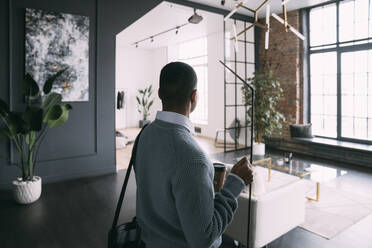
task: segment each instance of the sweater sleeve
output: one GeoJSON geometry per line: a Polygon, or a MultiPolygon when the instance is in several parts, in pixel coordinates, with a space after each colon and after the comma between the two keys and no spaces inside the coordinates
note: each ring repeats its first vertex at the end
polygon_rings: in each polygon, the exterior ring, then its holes
{"type": "Polygon", "coordinates": [[[193,248],[210,247],[215,240],[220,237],[232,220],[235,211],[237,207],[237,198],[245,186],[243,182],[237,178],[231,175],[228,176],[220,193],[214,193],[213,182],[209,173],[209,166],[212,166],[207,159],[198,159],[189,161],[181,166],[177,166],[177,169],[173,179],[172,190],[175,200],[176,207],[180,222],[188,244],[193,248]]]}

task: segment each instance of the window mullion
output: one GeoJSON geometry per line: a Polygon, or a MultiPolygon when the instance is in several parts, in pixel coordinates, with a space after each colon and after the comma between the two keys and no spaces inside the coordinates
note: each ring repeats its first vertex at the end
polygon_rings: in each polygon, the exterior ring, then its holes
{"type": "Polygon", "coordinates": [[[336,39],[337,59],[337,139],[341,139],[342,121],[341,117],[342,115],[342,97],[341,93],[342,89],[341,80],[341,63],[340,58],[341,60],[341,55],[339,49],[339,28],[340,30],[339,9],[340,4],[338,1],[336,4],[336,39]]]}

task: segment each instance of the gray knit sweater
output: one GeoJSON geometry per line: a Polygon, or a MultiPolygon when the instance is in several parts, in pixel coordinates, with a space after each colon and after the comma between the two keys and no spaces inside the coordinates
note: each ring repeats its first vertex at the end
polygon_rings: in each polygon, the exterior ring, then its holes
{"type": "Polygon", "coordinates": [[[221,235],[231,221],[237,206],[237,198],[244,187],[242,181],[234,175],[229,175],[221,192],[215,195],[213,185],[214,169],[209,159],[198,145],[188,130],[183,126],[155,119],[143,132],[139,141],[135,169],[136,173],[137,191],[136,215],[142,230],[142,239],[145,243],[147,248],[201,248],[218,247],[221,243],[221,235]]]}

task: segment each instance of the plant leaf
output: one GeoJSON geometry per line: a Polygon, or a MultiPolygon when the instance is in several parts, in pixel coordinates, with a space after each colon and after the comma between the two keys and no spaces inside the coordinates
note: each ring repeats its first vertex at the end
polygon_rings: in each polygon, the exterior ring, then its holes
{"type": "Polygon", "coordinates": [[[53,106],[61,103],[62,101],[62,96],[60,94],[56,93],[52,93],[47,96],[46,97],[42,102],[41,106],[44,110],[46,112],[53,106]]]}
{"type": "Polygon", "coordinates": [[[35,107],[31,107],[33,108],[27,108],[23,115],[23,118],[29,127],[30,130],[33,131],[40,131],[42,127],[43,115],[43,111],[41,108],[35,107]]]}
{"type": "Polygon", "coordinates": [[[0,100],[0,116],[6,117],[9,112],[9,107],[7,103],[1,99],[0,100]]]}
{"type": "Polygon", "coordinates": [[[22,118],[20,114],[12,112],[10,112],[7,117],[6,120],[10,132],[12,136],[14,136],[21,133],[22,134],[26,134],[29,130],[29,128],[27,124],[22,118]]]}
{"type": "Polygon", "coordinates": [[[24,79],[22,87],[23,93],[26,96],[36,96],[38,95],[40,90],[38,85],[36,82],[29,73],[27,73],[24,79]]]}
{"type": "Polygon", "coordinates": [[[43,87],[43,90],[44,94],[49,94],[53,86],[54,81],[63,73],[67,70],[65,69],[58,71],[57,73],[47,79],[43,87]]]}
{"type": "Polygon", "coordinates": [[[54,120],[50,120],[49,119],[48,124],[50,128],[54,128],[58,127],[62,125],[68,120],[69,116],[69,112],[72,108],[72,106],[68,104],[67,104],[60,106],[60,107],[62,111],[61,114],[58,119],[54,120]]]}
{"type": "Polygon", "coordinates": [[[43,120],[43,122],[45,122],[49,123],[49,121],[53,121],[58,120],[61,116],[63,112],[63,110],[61,106],[59,105],[53,105],[46,114],[43,120]]]}
{"type": "Polygon", "coordinates": [[[136,96],[137,101],[140,106],[141,104],[141,102],[138,96],[136,96]]]}
{"type": "Polygon", "coordinates": [[[148,106],[148,109],[150,109],[150,108],[153,104],[154,100],[150,101],[150,102],[148,106]]]}
{"type": "Polygon", "coordinates": [[[0,139],[12,139],[14,137],[7,128],[0,128],[0,139]]]}

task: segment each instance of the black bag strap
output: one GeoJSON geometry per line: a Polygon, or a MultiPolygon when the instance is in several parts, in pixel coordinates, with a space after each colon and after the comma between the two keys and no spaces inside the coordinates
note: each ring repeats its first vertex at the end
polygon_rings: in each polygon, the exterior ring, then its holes
{"type": "Polygon", "coordinates": [[[124,199],[125,193],[128,183],[131,171],[134,164],[137,150],[137,146],[139,139],[140,136],[143,131],[148,124],[146,124],[141,130],[137,137],[136,138],[134,143],[131,157],[127,171],[120,195],[117,205],[114,218],[112,225],[112,229],[114,229],[117,225],[118,220],[120,213],[122,204],[124,199]]]}

